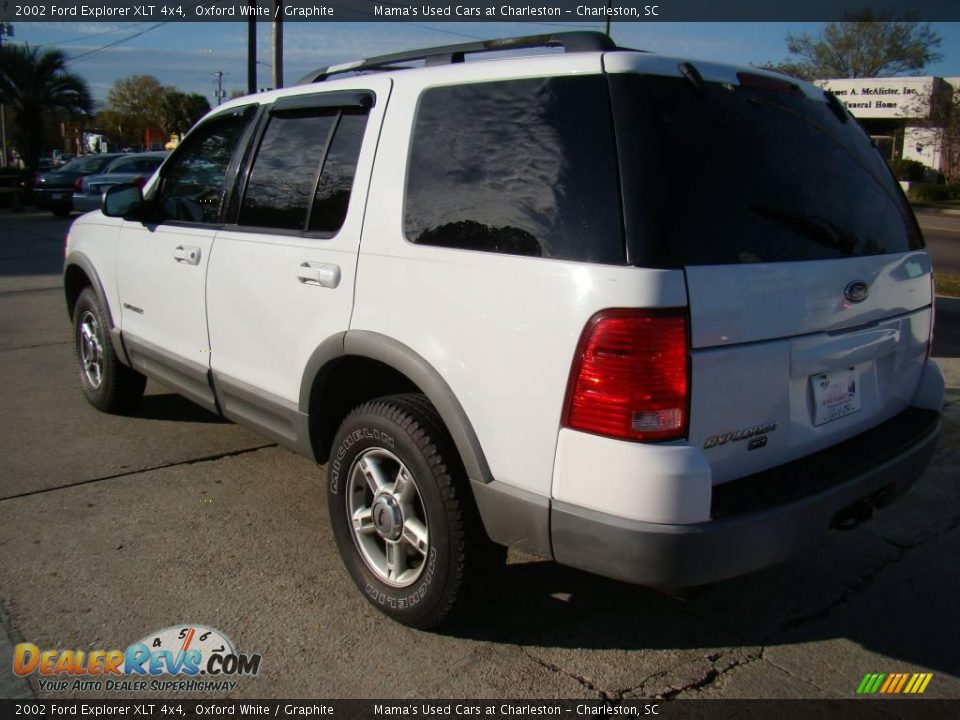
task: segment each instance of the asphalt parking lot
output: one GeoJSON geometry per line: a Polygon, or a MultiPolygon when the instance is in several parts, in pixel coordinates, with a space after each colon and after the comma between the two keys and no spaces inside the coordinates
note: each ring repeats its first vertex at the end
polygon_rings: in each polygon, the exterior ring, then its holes
{"type": "MultiPolygon", "coordinates": [[[[327,525],[323,469],[152,384],[135,417],[102,416],[84,401],[75,376],[71,335],[58,282],[67,222],[46,214],[0,212],[0,221],[0,662],[0,696],[64,697],[23,683],[11,673],[11,643],[27,640],[45,648],[121,648],[155,630],[191,621],[221,629],[241,651],[263,655],[260,675],[240,681],[233,697],[334,697],[413,698],[583,697],[785,698],[851,697],[866,672],[932,672],[925,697],[960,698],[956,611],[960,588],[960,355],[954,345],[939,347],[951,388],[939,449],[926,475],[904,499],[855,531],[831,533],[818,549],[785,565],[722,584],[674,595],[610,581],[513,553],[499,587],[491,587],[470,623],[450,634],[413,631],[389,621],[363,602],[340,563],[327,525]]],[[[945,301],[937,316],[948,334],[960,320],[959,301],[945,301]]]]}

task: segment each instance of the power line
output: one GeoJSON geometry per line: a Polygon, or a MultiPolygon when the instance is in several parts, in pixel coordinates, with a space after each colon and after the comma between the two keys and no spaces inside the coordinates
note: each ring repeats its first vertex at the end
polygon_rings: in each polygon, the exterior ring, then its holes
{"type": "MultiPolygon", "coordinates": [[[[67,60],[68,63],[87,58],[131,40],[164,25],[170,24],[171,21],[165,21],[153,25],[143,30],[139,31],[119,40],[96,49],[72,57],[67,60]]],[[[224,0],[215,0],[203,6],[209,8],[224,2],[224,0]]]]}
{"type": "Polygon", "coordinates": [[[135,23],[128,27],[121,27],[98,33],[90,34],[62,41],[52,42],[36,45],[31,47],[40,48],[54,46],[65,45],[83,41],[124,31],[128,31],[132,29],[145,24],[146,23],[135,23]]]}
{"type": "Polygon", "coordinates": [[[97,54],[140,36],[144,34],[169,23],[169,21],[155,24],[145,29],[99,48],[72,57],[67,60],[67,63],[75,62],[81,59],[87,58],[97,54]]]}

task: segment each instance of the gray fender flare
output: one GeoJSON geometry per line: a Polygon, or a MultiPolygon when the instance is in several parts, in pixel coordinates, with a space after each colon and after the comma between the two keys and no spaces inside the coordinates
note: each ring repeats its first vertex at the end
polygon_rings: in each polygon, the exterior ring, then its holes
{"type": "Polygon", "coordinates": [[[79,251],[73,251],[65,258],[63,275],[64,281],[64,296],[69,314],[71,307],[71,300],[69,294],[69,290],[66,280],[67,273],[71,267],[78,267],[86,275],[106,312],[114,351],[122,364],[130,365],[122,340],[121,334],[114,319],[114,313],[101,281],[92,261],[83,253],[79,251]]]}
{"type": "Polygon", "coordinates": [[[451,389],[436,369],[411,348],[396,340],[376,332],[360,330],[351,330],[330,337],[318,346],[308,361],[302,379],[299,401],[299,410],[303,415],[309,412],[310,396],[314,380],[329,362],[344,356],[359,356],[382,362],[403,374],[420,388],[436,409],[452,437],[471,481],[489,484],[493,478],[476,434],[464,410],[451,389]]]}

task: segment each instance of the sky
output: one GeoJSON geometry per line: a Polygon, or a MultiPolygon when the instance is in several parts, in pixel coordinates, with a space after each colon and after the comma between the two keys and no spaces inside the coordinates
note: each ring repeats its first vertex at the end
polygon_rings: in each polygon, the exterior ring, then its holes
{"type": "MultiPolygon", "coordinates": [[[[216,102],[216,72],[222,72],[223,91],[246,90],[246,23],[242,22],[158,23],[48,22],[14,24],[14,36],[4,41],[60,48],[69,54],[71,70],[87,80],[96,100],[103,101],[113,81],[136,74],[150,74],[182,91],[203,93],[214,106],[216,102]]],[[[483,39],[565,30],[602,29],[602,23],[471,22],[463,23],[378,23],[291,22],[284,25],[284,82],[289,86],[308,71],[325,65],[411,49],[483,39]]],[[[614,23],[612,34],[618,45],[700,59],[743,64],[777,62],[787,58],[786,35],[806,32],[816,36],[824,23],[614,23]]],[[[922,73],[944,77],[960,76],[960,23],[932,23],[943,39],[939,51],[943,58],[922,73]]],[[[272,84],[270,23],[263,22],[258,26],[258,87],[265,88],[272,84]]]]}

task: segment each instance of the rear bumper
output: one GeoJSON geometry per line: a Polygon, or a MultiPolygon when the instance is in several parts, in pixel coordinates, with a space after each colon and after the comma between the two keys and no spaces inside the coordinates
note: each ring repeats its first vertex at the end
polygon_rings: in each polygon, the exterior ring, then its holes
{"type": "Polygon", "coordinates": [[[679,587],[699,585],[749,573],[784,561],[816,543],[843,512],[860,502],[883,508],[913,485],[922,474],[934,453],[939,433],[939,411],[914,408],[855,438],[787,465],[714,487],[710,521],[691,524],[662,524],[626,519],[557,501],[551,506],[551,538],[556,561],[606,576],[644,585],[679,587]]]}
{"type": "Polygon", "coordinates": [[[101,209],[102,199],[101,194],[93,194],[73,193],[72,200],[73,209],[79,212],[87,212],[101,209]]]}
{"type": "Polygon", "coordinates": [[[44,189],[35,191],[35,202],[36,206],[42,209],[47,209],[55,207],[61,207],[72,208],[73,191],[71,187],[61,189],[44,189]]]}

